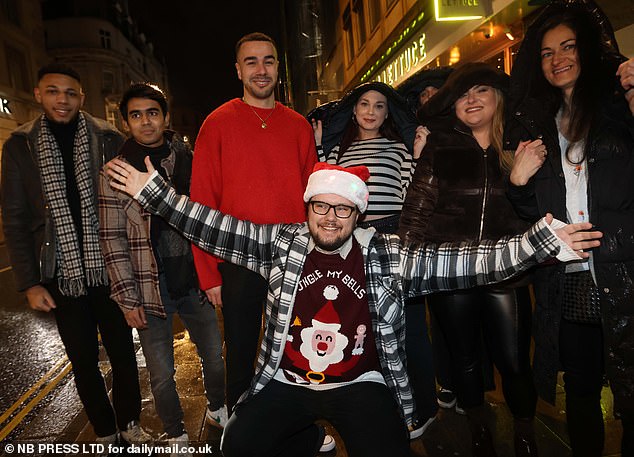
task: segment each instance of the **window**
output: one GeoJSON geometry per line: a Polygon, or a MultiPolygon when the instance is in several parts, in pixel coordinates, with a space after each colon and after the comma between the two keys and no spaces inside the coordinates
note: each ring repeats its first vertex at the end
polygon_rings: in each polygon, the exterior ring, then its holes
{"type": "Polygon", "coordinates": [[[120,114],[119,112],[117,103],[110,101],[106,99],[105,108],[106,115],[105,117],[107,122],[111,124],[111,125],[120,129],[121,127],[121,122],[119,122],[119,118],[120,114]]]}
{"type": "Polygon", "coordinates": [[[31,92],[32,87],[26,60],[24,54],[19,50],[8,45],[5,46],[5,51],[7,67],[9,72],[10,84],[13,88],[26,92],[31,92]]]}
{"type": "Polygon", "coordinates": [[[369,18],[370,30],[373,31],[377,26],[381,20],[382,16],[381,15],[381,6],[382,0],[368,0],[368,14],[369,18]]]}
{"type": "Polygon", "coordinates": [[[101,43],[102,48],[107,49],[111,49],[111,35],[110,31],[100,29],[99,32],[101,43]]]}
{"type": "Polygon", "coordinates": [[[350,11],[350,6],[347,6],[343,14],[343,26],[345,34],[345,38],[347,53],[348,63],[352,62],[355,54],[354,36],[352,28],[352,23],[350,11]]]}
{"type": "Polygon", "coordinates": [[[0,0],[0,18],[6,18],[7,22],[11,23],[19,27],[21,26],[20,16],[19,11],[18,4],[18,0],[0,0]]]}
{"type": "Polygon", "coordinates": [[[364,3],[363,0],[353,0],[353,10],[358,18],[356,23],[357,27],[357,34],[359,45],[360,46],[365,42],[366,36],[365,11],[364,3]]]}

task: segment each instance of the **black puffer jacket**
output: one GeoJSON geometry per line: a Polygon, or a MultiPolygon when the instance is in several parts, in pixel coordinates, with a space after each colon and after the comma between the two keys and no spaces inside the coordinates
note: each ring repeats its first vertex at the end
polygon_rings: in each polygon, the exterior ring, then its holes
{"type": "MultiPolygon", "coordinates": [[[[586,144],[588,171],[588,198],[589,220],[605,234],[601,246],[593,251],[594,271],[601,300],[606,372],[615,396],[615,410],[634,410],[634,404],[634,212],[634,120],[616,81],[599,88],[601,103],[587,137],[586,144]]],[[[511,109],[505,127],[505,149],[514,149],[520,141],[541,138],[547,147],[548,155],[544,164],[524,187],[509,186],[508,194],[519,214],[532,222],[549,211],[558,219],[566,221],[566,190],[554,111],[545,108],[544,100],[532,97],[535,72],[529,67],[538,65],[540,40],[536,36],[536,25],[563,8],[585,8],[581,5],[552,4],[528,31],[513,70],[511,82],[511,109]]],[[[534,276],[536,307],[533,330],[535,339],[534,374],[539,393],[546,400],[554,403],[557,372],[560,368],[559,357],[559,325],[561,320],[564,265],[555,265],[537,269],[534,276]]],[[[623,60],[614,44],[614,38],[608,23],[602,20],[601,11],[595,8],[589,11],[602,28],[603,44],[601,68],[613,75],[619,61],[623,60]]]]}
{"type": "Polygon", "coordinates": [[[490,147],[486,150],[482,149],[467,127],[456,119],[429,124],[431,132],[405,199],[400,224],[400,235],[411,241],[447,242],[468,240],[497,239],[506,235],[513,235],[524,231],[529,225],[518,218],[505,194],[505,178],[500,168],[497,153],[490,147]]]}
{"type": "MultiPolygon", "coordinates": [[[[598,122],[589,134],[588,163],[588,200],[590,221],[604,233],[601,247],[594,250],[594,269],[601,298],[606,370],[616,400],[615,407],[634,408],[634,291],[632,282],[634,278],[634,120],[621,94],[612,100],[608,95],[598,122]]],[[[558,138],[554,118],[545,119],[544,114],[537,103],[527,100],[506,123],[505,144],[511,149],[522,140],[542,138],[548,150],[547,161],[525,187],[510,186],[508,194],[519,214],[533,222],[548,211],[557,218],[566,221],[566,193],[558,138]]],[[[548,401],[554,402],[557,370],[559,370],[559,323],[561,319],[561,303],[564,275],[564,265],[539,268],[535,275],[536,309],[534,327],[536,346],[534,359],[536,383],[541,396],[548,401]]]]}

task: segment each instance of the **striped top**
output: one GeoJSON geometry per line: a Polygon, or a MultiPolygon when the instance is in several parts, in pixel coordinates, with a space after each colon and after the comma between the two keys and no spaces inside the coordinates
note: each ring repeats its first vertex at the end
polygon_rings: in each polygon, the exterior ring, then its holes
{"type": "Polygon", "coordinates": [[[337,145],[326,155],[321,147],[318,147],[319,160],[345,167],[365,165],[369,169],[370,177],[367,183],[369,191],[369,200],[366,215],[389,216],[400,212],[408,186],[411,182],[415,167],[415,162],[404,143],[380,137],[364,140],[354,141],[338,161],[339,145],[337,145]]]}

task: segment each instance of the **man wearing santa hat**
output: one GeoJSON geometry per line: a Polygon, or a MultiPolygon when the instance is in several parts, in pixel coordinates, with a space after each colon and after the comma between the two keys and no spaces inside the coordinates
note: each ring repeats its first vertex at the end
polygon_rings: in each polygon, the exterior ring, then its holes
{"type": "Polygon", "coordinates": [[[589,232],[591,224],[566,225],[547,216],[522,235],[493,242],[429,245],[403,244],[396,235],[380,235],[372,229],[356,228],[357,219],[367,208],[368,192],[365,182],[369,176],[366,167],[345,168],[318,162],[308,182],[303,201],[307,203],[307,223],[259,225],[233,218],[177,195],[156,173],[140,173],[128,164],[114,159],[106,168],[113,187],[134,196],[149,212],[160,215],[202,249],[259,273],[269,281],[265,331],[251,388],[243,395],[223,433],[222,450],[225,456],[264,455],[304,456],[317,454],[325,432],[315,421],[324,418],[337,429],[350,456],[408,456],[408,429],[415,417],[412,395],[405,368],[405,340],[404,299],[437,291],[465,288],[501,281],[539,262],[554,257],[564,261],[588,257],[582,250],[598,246],[601,232],[589,232]]]}

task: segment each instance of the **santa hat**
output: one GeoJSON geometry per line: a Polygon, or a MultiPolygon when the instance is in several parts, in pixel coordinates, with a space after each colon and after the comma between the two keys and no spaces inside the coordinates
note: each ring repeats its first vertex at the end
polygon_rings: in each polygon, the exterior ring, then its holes
{"type": "Polygon", "coordinates": [[[369,191],[365,183],[370,178],[369,169],[365,166],[358,166],[345,168],[337,165],[333,165],[323,162],[318,162],[314,167],[313,172],[310,176],[308,182],[304,195],[304,201],[308,202],[313,196],[321,194],[336,194],[349,200],[355,204],[362,214],[367,208],[369,195],[369,191]]]}
{"type": "Polygon", "coordinates": [[[332,301],[329,300],[321,309],[317,312],[312,320],[312,326],[323,330],[327,330],[337,333],[341,327],[340,318],[334,307],[332,301]]]}

